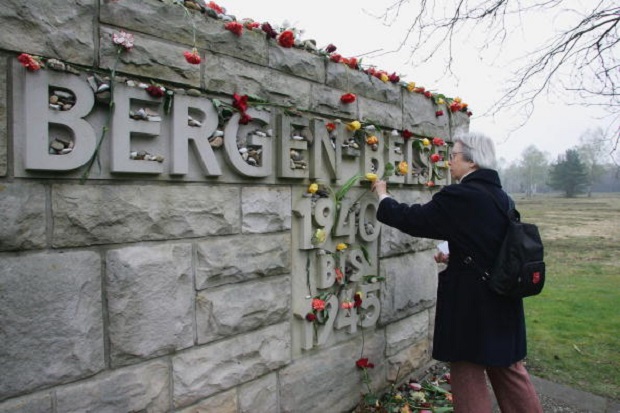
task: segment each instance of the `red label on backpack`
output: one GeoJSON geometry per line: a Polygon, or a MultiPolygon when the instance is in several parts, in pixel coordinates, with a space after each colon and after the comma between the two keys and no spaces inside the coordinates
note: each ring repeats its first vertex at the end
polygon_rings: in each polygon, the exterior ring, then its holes
{"type": "Polygon", "coordinates": [[[538,284],[540,281],[540,272],[534,272],[532,275],[532,283],[534,284],[538,284]]]}

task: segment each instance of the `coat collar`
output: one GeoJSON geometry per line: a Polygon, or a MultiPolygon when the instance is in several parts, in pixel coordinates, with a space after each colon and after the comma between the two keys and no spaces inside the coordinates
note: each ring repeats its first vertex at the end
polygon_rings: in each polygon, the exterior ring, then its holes
{"type": "Polygon", "coordinates": [[[496,170],[490,169],[482,169],[482,168],[472,172],[467,175],[462,179],[461,183],[466,183],[475,181],[483,183],[497,186],[501,188],[501,182],[498,174],[496,170]]]}

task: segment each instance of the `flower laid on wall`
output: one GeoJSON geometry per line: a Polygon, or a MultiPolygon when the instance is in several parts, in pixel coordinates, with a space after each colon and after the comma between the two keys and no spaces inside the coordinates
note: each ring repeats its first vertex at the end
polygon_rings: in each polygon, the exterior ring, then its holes
{"type": "Polygon", "coordinates": [[[295,40],[295,36],[292,30],[286,30],[284,31],[278,35],[277,40],[280,45],[285,48],[289,48],[293,47],[295,40]]]}
{"type": "Polygon", "coordinates": [[[230,31],[237,36],[241,36],[243,32],[243,26],[242,24],[235,21],[233,21],[225,24],[225,29],[230,31]]]}
{"type": "Polygon", "coordinates": [[[21,53],[17,58],[20,63],[29,71],[36,71],[41,69],[42,65],[41,58],[30,55],[25,53],[21,53]]]}

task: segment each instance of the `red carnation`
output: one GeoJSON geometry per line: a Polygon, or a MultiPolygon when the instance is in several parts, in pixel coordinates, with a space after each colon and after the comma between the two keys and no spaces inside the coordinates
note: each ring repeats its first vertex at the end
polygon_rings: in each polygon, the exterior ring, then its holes
{"type": "Polygon", "coordinates": [[[326,124],[326,129],[330,132],[336,129],[336,124],[331,122],[326,124]]]}
{"type": "Polygon", "coordinates": [[[340,54],[334,53],[330,55],[330,60],[336,63],[340,63],[342,60],[342,56],[340,54]]]}
{"type": "Polygon", "coordinates": [[[352,93],[346,93],[341,96],[340,101],[345,104],[349,104],[354,102],[356,99],[356,95],[352,93]]]}
{"type": "Polygon", "coordinates": [[[350,68],[353,69],[357,69],[358,65],[358,59],[354,57],[350,57],[352,58],[349,58],[347,63],[350,68]]]}
{"type": "Polygon", "coordinates": [[[362,303],[362,297],[360,293],[356,293],[354,296],[354,307],[356,308],[361,307],[362,303]]]}
{"type": "Polygon", "coordinates": [[[325,49],[327,53],[333,53],[337,49],[335,45],[331,44],[330,44],[325,48],[327,49],[325,49]]]}
{"type": "Polygon", "coordinates": [[[25,53],[21,53],[17,58],[20,63],[29,71],[35,71],[40,70],[41,66],[37,60],[30,55],[25,53]]]}
{"type": "Polygon", "coordinates": [[[151,85],[146,88],[146,92],[151,96],[157,98],[163,97],[165,92],[163,88],[159,86],[155,85],[151,85]]]}
{"type": "Polygon", "coordinates": [[[307,313],[305,317],[307,321],[312,322],[314,322],[317,318],[315,314],[310,312],[311,313],[307,313]]]}
{"type": "Polygon", "coordinates": [[[442,160],[442,156],[438,154],[435,153],[430,156],[430,161],[433,163],[440,162],[438,161],[442,160]]]}
{"type": "Polygon", "coordinates": [[[410,139],[413,135],[413,133],[407,129],[404,129],[402,133],[403,138],[406,140],[410,139]]]}
{"type": "Polygon", "coordinates": [[[245,112],[243,112],[239,121],[239,124],[247,125],[253,118],[245,112]]]}
{"type": "Polygon", "coordinates": [[[425,97],[430,98],[432,97],[432,93],[429,91],[425,91],[424,93],[425,97]]]}
{"type": "Polygon", "coordinates": [[[432,144],[436,146],[441,146],[445,145],[445,141],[441,138],[437,137],[434,137],[432,140],[432,144]]]}
{"type": "Polygon", "coordinates": [[[441,110],[437,110],[435,113],[436,117],[443,116],[444,114],[445,113],[441,110]]]}
{"type": "Polygon", "coordinates": [[[374,368],[374,364],[369,362],[369,359],[367,358],[361,358],[356,361],[356,366],[361,369],[372,368],[374,368]]]}
{"type": "Polygon", "coordinates": [[[234,21],[230,22],[228,22],[225,26],[225,28],[233,33],[238,36],[241,36],[243,32],[243,26],[241,23],[234,21]]]}
{"type": "Polygon", "coordinates": [[[213,10],[217,13],[221,14],[225,14],[225,10],[214,2],[212,1],[211,1],[205,6],[213,10]]]}
{"type": "Polygon", "coordinates": [[[194,48],[191,52],[189,51],[185,51],[184,54],[186,61],[191,64],[200,64],[201,60],[201,58],[196,48],[194,48]]]}
{"type": "Polygon", "coordinates": [[[267,35],[269,38],[273,38],[274,40],[277,36],[277,33],[268,22],[264,22],[263,24],[262,22],[261,28],[267,35]]]}
{"type": "Polygon", "coordinates": [[[233,97],[233,101],[232,105],[237,109],[242,112],[246,111],[248,107],[248,96],[246,95],[241,96],[234,92],[233,97]]]}
{"type": "Polygon", "coordinates": [[[392,83],[398,83],[400,80],[400,78],[395,72],[390,75],[389,76],[389,81],[392,83]]]}
{"type": "Polygon", "coordinates": [[[278,37],[278,42],[282,47],[289,48],[293,46],[294,44],[294,33],[290,30],[285,30],[285,31],[281,33],[278,37]]]}

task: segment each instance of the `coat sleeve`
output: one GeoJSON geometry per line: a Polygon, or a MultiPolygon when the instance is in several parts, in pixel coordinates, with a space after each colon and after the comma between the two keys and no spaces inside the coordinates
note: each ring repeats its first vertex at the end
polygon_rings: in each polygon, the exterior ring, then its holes
{"type": "Polygon", "coordinates": [[[459,198],[455,193],[456,190],[446,187],[433,196],[432,200],[425,204],[411,204],[401,203],[390,197],[384,198],[380,203],[377,212],[377,219],[381,222],[389,226],[397,229],[412,236],[435,239],[448,240],[451,228],[454,229],[454,214],[450,213],[451,211],[458,210],[459,198]]]}

